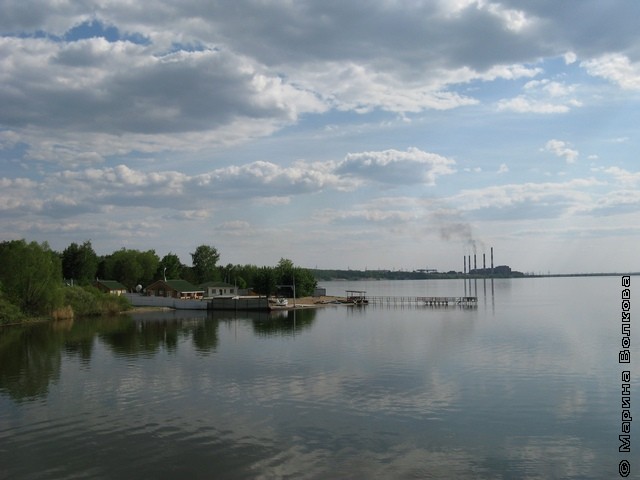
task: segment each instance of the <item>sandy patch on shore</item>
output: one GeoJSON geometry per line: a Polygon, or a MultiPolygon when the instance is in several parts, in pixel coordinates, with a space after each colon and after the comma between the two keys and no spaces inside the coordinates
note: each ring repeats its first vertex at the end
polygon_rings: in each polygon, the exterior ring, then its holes
{"type": "Polygon", "coordinates": [[[129,310],[124,311],[123,313],[138,313],[151,312],[170,311],[175,310],[170,307],[158,306],[134,306],[129,310]]]}
{"type": "MultiPolygon", "coordinates": [[[[319,306],[327,304],[331,304],[337,300],[344,300],[343,297],[330,296],[326,296],[314,297],[308,296],[310,297],[303,297],[295,299],[295,305],[312,305],[319,306]]],[[[289,305],[294,305],[294,299],[290,298],[292,299],[288,299],[289,305]]]]}

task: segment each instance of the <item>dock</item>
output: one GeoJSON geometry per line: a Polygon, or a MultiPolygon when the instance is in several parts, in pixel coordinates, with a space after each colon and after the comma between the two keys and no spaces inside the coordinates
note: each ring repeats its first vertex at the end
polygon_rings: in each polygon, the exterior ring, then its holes
{"type": "Polygon", "coordinates": [[[418,306],[441,307],[451,306],[470,307],[476,307],[478,303],[477,296],[380,296],[367,296],[365,291],[361,291],[347,290],[346,304],[363,305],[394,306],[398,307],[407,306],[418,306]]]}
{"type": "Polygon", "coordinates": [[[478,301],[476,296],[462,296],[458,297],[450,296],[367,296],[364,302],[370,305],[391,306],[415,306],[442,307],[450,306],[473,307],[477,307],[478,301]]]}

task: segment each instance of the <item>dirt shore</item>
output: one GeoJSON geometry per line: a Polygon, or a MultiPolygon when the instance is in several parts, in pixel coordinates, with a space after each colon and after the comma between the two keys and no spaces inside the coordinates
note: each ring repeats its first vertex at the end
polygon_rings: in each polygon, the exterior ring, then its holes
{"type": "Polygon", "coordinates": [[[310,297],[303,297],[294,299],[292,298],[287,299],[290,307],[295,303],[296,305],[313,306],[320,306],[333,304],[335,301],[345,300],[344,297],[328,296],[324,296],[314,297],[308,296],[310,297]]]}

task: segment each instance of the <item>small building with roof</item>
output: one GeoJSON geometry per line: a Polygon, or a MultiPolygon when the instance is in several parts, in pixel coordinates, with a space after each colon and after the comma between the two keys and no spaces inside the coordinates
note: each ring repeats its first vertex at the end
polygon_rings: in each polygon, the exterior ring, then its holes
{"type": "Polygon", "coordinates": [[[202,299],[204,294],[204,290],[191,284],[187,281],[178,279],[176,280],[158,280],[147,287],[146,288],[146,295],[149,296],[165,297],[181,299],[202,299]]]}
{"type": "Polygon", "coordinates": [[[92,285],[99,290],[103,292],[118,296],[123,294],[127,292],[127,289],[124,285],[117,281],[109,280],[101,280],[97,279],[92,285]]]}
{"type": "Polygon", "coordinates": [[[198,288],[204,290],[204,296],[208,298],[222,296],[234,296],[238,295],[238,289],[233,285],[223,282],[216,281],[212,281],[201,284],[198,288]]]}

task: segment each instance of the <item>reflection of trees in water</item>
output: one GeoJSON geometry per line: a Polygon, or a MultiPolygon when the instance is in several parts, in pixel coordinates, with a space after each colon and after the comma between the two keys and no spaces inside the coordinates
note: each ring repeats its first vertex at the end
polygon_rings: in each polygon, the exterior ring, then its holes
{"type": "Polygon", "coordinates": [[[202,317],[190,318],[174,318],[156,319],[151,317],[147,320],[137,320],[130,323],[126,328],[113,333],[100,335],[101,340],[117,355],[142,355],[155,354],[163,348],[170,352],[176,352],[179,338],[186,338],[191,337],[195,350],[201,353],[208,353],[216,349],[218,344],[218,321],[202,317]]]}
{"type": "Polygon", "coordinates": [[[26,329],[20,328],[12,328],[0,338],[0,391],[5,391],[16,401],[32,399],[47,395],[49,384],[58,380],[60,371],[61,360],[60,347],[62,334],[52,331],[48,325],[37,325],[26,329]]]}
{"type": "Polygon", "coordinates": [[[310,309],[288,310],[272,313],[261,318],[253,320],[253,328],[256,335],[261,336],[287,336],[294,335],[310,328],[314,323],[317,312],[316,308],[308,308],[310,309]]]}
{"type": "Polygon", "coordinates": [[[178,326],[176,322],[172,321],[155,321],[153,322],[132,322],[124,329],[115,332],[99,334],[101,341],[113,351],[117,355],[132,356],[154,354],[159,351],[161,346],[165,346],[168,351],[175,351],[177,343],[178,333],[177,335],[178,326]]]}
{"type": "Polygon", "coordinates": [[[193,343],[196,351],[201,354],[207,354],[213,352],[217,348],[219,339],[218,336],[218,321],[213,319],[208,319],[196,325],[192,333],[193,343]]]}
{"type": "Polygon", "coordinates": [[[156,319],[149,317],[145,320],[134,320],[127,316],[74,321],[56,322],[8,328],[3,328],[0,334],[0,392],[6,392],[16,401],[46,397],[50,384],[59,380],[63,353],[68,358],[78,358],[82,366],[89,366],[97,337],[118,356],[154,355],[162,349],[172,352],[176,350],[180,338],[191,338],[195,350],[202,355],[216,350],[218,343],[218,320],[211,318],[200,317],[191,319],[185,318],[156,319]]]}

